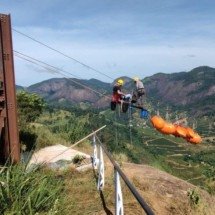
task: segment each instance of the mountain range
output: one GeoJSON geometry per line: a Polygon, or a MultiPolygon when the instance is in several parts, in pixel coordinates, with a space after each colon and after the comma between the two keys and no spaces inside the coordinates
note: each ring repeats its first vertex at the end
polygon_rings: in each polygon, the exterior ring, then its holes
{"type": "MultiPolygon", "coordinates": [[[[146,89],[146,95],[149,100],[155,101],[164,106],[166,105],[174,107],[180,110],[185,110],[196,115],[214,115],[215,111],[215,69],[207,66],[202,66],[193,69],[188,72],[182,72],[169,74],[159,73],[153,75],[142,80],[146,89]]],[[[64,105],[81,105],[87,107],[103,108],[108,107],[111,99],[112,87],[115,81],[112,83],[106,83],[95,79],[85,80],[62,78],[54,78],[29,86],[25,90],[39,94],[47,101],[53,104],[64,105]]],[[[127,77],[119,77],[125,80],[124,91],[131,92],[134,87],[134,84],[131,78],[127,77]]],[[[20,85],[18,89],[23,89],[20,85]]]]}

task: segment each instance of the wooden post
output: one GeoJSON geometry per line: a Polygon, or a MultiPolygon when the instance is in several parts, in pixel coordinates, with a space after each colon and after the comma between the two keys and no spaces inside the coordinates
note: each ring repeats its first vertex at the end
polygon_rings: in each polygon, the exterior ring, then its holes
{"type": "Polygon", "coordinates": [[[3,163],[9,160],[15,163],[20,161],[20,147],[18,135],[17,114],[16,102],[15,83],[14,71],[13,52],[12,41],[11,24],[10,15],[0,14],[0,141],[1,139],[0,146],[0,150],[1,162],[3,163]]]}

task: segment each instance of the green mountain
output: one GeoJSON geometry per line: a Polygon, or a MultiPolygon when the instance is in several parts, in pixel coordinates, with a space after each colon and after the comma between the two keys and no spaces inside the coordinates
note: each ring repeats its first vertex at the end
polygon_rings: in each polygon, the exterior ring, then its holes
{"type": "MultiPolygon", "coordinates": [[[[162,73],[158,73],[152,76],[144,78],[143,80],[146,90],[147,95],[147,100],[152,102],[155,106],[159,103],[160,108],[166,108],[167,104],[172,110],[185,111],[195,116],[208,115],[214,115],[215,105],[215,69],[207,66],[200,66],[188,72],[183,72],[168,74],[162,73]]],[[[27,91],[37,93],[44,97],[48,102],[57,105],[81,106],[85,108],[89,107],[100,108],[108,107],[111,99],[112,87],[116,80],[112,83],[107,83],[94,79],[86,80],[59,78],[55,78],[38,83],[27,88],[27,91]]],[[[122,76],[121,78],[125,80],[124,91],[131,93],[134,87],[134,85],[131,78],[122,76]]]]}
{"type": "Polygon", "coordinates": [[[111,90],[110,84],[95,79],[85,80],[61,78],[50,79],[33,85],[27,88],[27,91],[36,93],[40,95],[47,101],[55,105],[66,106],[75,106],[79,105],[87,107],[104,107],[108,105],[108,100],[104,99],[103,95],[110,94],[111,90]]]}
{"type": "Polygon", "coordinates": [[[159,73],[152,76],[148,77],[143,80],[145,85],[148,97],[153,99],[163,105],[167,104],[172,106],[180,110],[186,110],[192,114],[199,115],[209,115],[214,114],[215,106],[215,69],[206,66],[202,66],[194,69],[189,72],[184,72],[169,74],[159,73]]]}

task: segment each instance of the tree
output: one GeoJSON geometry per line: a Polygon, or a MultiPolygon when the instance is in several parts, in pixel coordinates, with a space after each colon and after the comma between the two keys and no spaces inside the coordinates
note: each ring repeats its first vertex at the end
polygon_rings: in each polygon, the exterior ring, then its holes
{"type": "Polygon", "coordinates": [[[23,91],[19,91],[17,94],[18,117],[19,121],[20,133],[19,131],[20,140],[23,150],[29,151],[35,148],[35,144],[37,139],[37,135],[34,130],[33,130],[29,124],[30,122],[34,122],[42,113],[45,107],[45,103],[43,99],[41,97],[34,93],[30,93],[23,91]]]}
{"type": "Polygon", "coordinates": [[[36,118],[40,116],[40,115],[43,111],[45,107],[45,103],[43,99],[41,97],[34,93],[28,93],[24,91],[21,91],[17,93],[17,95],[18,111],[20,123],[22,124],[22,122],[27,122],[25,123],[33,122],[37,119],[36,118]]]}

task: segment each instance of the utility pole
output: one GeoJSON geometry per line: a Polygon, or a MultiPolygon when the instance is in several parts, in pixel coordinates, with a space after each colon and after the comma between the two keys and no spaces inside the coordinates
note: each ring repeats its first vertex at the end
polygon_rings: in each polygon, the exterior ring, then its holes
{"type": "Polygon", "coordinates": [[[3,164],[7,161],[14,163],[20,162],[20,147],[18,131],[17,118],[16,98],[15,87],[14,67],[13,56],[12,38],[11,27],[11,22],[10,15],[0,14],[0,163],[3,164]]]}

